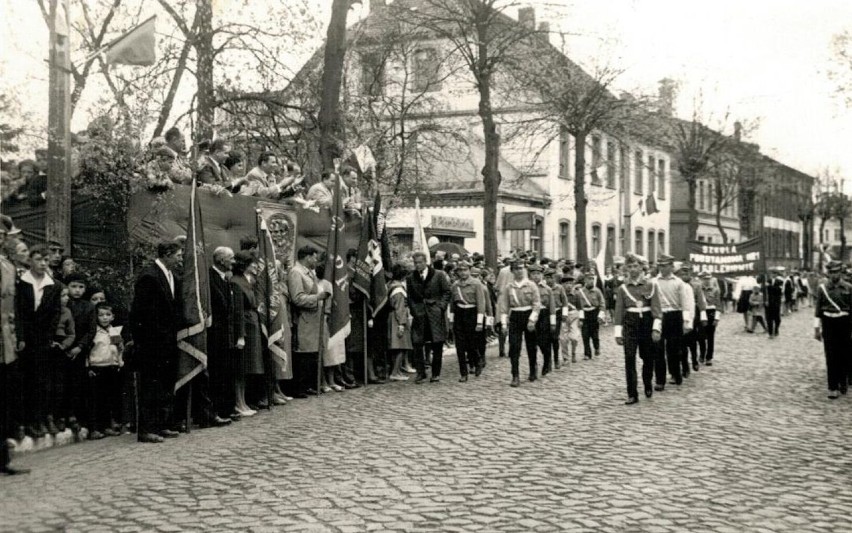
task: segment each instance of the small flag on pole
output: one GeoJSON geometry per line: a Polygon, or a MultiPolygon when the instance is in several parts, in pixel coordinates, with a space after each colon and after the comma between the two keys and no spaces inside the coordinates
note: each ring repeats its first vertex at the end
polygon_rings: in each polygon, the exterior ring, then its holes
{"type": "Polygon", "coordinates": [[[427,263],[431,263],[431,258],[428,243],[422,226],[421,217],[419,198],[415,198],[415,204],[414,223],[413,236],[412,251],[419,252],[423,252],[426,256],[427,263]]]}
{"type": "Polygon", "coordinates": [[[98,52],[104,54],[104,59],[107,64],[121,64],[143,66],[149,66],[154,64],[156,60],[156,47],[155,30],[156,16],[153,16],[111,42],[98,52]]]}
{"type": "Polygon", "coordinates": [[[649,194],[648,196],[643,199],[640,199],[639,204],[640,211],[642,216],[646,216],[655,214],[659,211],[656,205],[656,201],[653,194],[649,194]]]}

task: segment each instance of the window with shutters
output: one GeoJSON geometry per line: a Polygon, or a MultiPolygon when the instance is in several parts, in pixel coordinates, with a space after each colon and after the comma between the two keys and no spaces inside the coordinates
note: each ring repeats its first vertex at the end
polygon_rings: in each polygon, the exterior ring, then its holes
{"type": "Polygon", "coordinates": [[[562,258],[566,258],[570,257],[569,223],[570,222],[564,220],[559,222],[560,256],[562,258]]]}
{"type": "Polygon", "coordinates": [[[592,257],[596,256],[600,252],[601,246],[601,226],[598,224],[592,224],[592,257]]]}
{"type": "Polygon", "coordinates": [[[648,155],[648,195],[655,195],[656,184],[655,163],[655,157],[652,155],[648,155]]]}
{"type": "Polygon", "coordinates": [[[361,57],[361,89],[362,95],[375,97],[383,95],[384,85],[384,65],[379,54],[363,54],[361,57]]]}

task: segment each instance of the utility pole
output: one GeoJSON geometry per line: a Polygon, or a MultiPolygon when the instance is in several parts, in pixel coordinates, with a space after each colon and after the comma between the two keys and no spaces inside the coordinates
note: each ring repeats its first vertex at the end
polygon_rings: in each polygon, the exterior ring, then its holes
{"type": "Polygon", "coordinates": [[[47,239],[59,242],[70,252],[71,218],[70,133],[70,76],[71,78],[69,0],[49,0],[49,70],[48,165],[46,229],[47,239]]]}

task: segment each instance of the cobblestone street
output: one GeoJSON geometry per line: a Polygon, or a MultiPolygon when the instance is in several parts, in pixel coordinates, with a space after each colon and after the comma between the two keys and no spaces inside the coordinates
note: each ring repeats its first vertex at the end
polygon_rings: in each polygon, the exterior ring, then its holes
{"type": "Polygon", "coordinates": [[[29,476],[0,479],[0,520],[3,531],[177,531],[190,529],[277,531],[472,531],[765,532],[848,531],[852,498],[852,397],[827,400],[822,346],[810,338],[812,309],[806,308],[783,320],[779,339],[743,333],[740,315],[722,315],[715,366],[694,373],[680,388],[672,386],[635,406],[624,406],[623,359],[609,328],[602,329],[603,356],[593,361],[578,361],[535,383],[510,389],[508,363],[492,351],[483,377],[459,384],[454,355],[447,359],[442,383],[416,386],[410,383],[379,386],[299,401],[218,430],[199,430],[159,445],[138,444],[129,436],[56,449],[16,459],[16,465],[34,469],[29,476]]]}

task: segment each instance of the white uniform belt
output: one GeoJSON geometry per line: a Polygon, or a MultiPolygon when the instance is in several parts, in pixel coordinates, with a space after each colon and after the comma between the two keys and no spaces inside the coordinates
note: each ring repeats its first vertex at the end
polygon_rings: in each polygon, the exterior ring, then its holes
{"type": "Polygon", "coordinates": [[[587,307],[582,309],[586,312],[590,311],[593,311],[599,309],[596,307],[587,307]]]}
{"type": "Polygon", "coordinates": [[[707,307],[706,305],[706,310],[716,310],[716,306],[714,305],[708,305],[707,307]]]}
{"type": "Polygon", "coordinates": [[[456,303],[455,305],[460,308],[465,309],[469,309],[476,308],[476,304],[468,304],[456,303]]]}
{"type": "Polygon", "coordinates": [[[823,314],[824,316],[832,318],[836,318],[849,316],[849,313],[844,311],[836,312],[832,312],[824,311],[823,314]]]}
{"type": "Polygon", "coordinates": [[[511,308],[512,313],[513,312],[518,312],[529,311],[533,308],[530,306],[523,306],[521,307],[517,307],[511,308]]]}
{"type": "Polygon", "coordinates": [[[681,309],[669,308],[663,308],[662,311],[663,313],[678,312],[682,312],[682,310],[681,309]]]}
{"type": "Polygon", "coordinates": [[[651,309],[647,307],[629,307],[625,310],[632,313],[642,314],[651,311],[651,309]]]}

